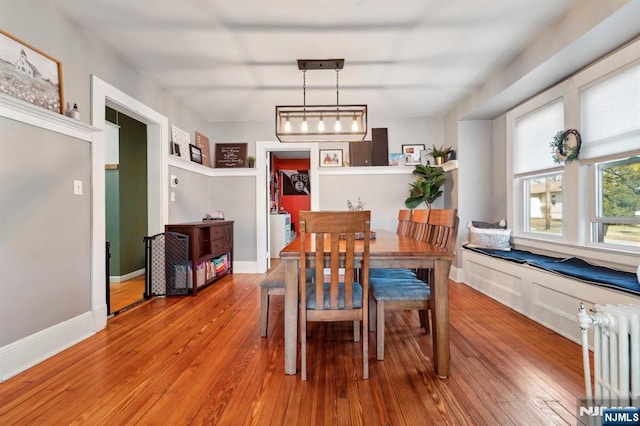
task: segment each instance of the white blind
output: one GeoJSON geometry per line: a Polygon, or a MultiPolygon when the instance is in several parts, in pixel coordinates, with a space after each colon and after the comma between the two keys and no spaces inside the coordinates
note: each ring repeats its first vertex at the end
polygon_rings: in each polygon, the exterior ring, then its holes
{"type": "Polygon", "coordinates": [[[580,158],[587,159],[640,150],[640,63],[631,68],[598,83],[582,91],[580,95],[580,105],[582,144],[580,158]]]}
{"type": "Polygon", "coordinates": [[[544,106],[528,114],[517,119],[515,123],[515,154],[514,171],[517,174],[546,169],[554,166],[550,144],[553,140],[556,133],[564,128],[564,115],[562,98],[544,106]]]}

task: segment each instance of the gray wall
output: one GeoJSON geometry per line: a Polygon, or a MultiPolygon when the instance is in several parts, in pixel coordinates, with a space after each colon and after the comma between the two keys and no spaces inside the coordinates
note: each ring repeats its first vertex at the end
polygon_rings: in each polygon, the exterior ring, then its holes
{"type": "Polygon", "coordinates": [[[2,215],[0,222],[0,347],[41,330],[70,319],[90,310],[90,143],[0,117],[0,150],[3,154],[0,160],[0,211],[2,215]],[[73,195],[73,180],[83,181],[83,195],[73,195]]]}

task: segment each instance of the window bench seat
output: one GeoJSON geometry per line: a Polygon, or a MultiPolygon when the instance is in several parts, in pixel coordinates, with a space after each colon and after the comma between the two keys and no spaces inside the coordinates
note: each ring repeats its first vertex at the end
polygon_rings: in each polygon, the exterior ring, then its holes
{"type": "Polygon", "coordinates": [[[577,311],[581,301],[589,309],[595,304],[619,303],[634,304],[640,303],[640,287],[636,274],[593,265],[579,258],[559,258],[537,254],[521,250],[503,251],[462,247],[463,282],[545,326],[580,344],[580,329],[576,320],[577,311]]]}

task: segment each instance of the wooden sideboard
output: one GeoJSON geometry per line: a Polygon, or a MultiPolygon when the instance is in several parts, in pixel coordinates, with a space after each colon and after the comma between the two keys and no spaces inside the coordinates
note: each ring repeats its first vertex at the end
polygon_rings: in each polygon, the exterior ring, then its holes
{"type": "Polygon", "coordinates": [[[232,273],[233,257],[233,221],[221,220],[205,220],[198,222],[165,225],[165,232],[175,232],[189,236],[189,256],[192,275],[191,286],[191,294],[196,295],[199,288],[212,283],[224,276],[232,273]]]}

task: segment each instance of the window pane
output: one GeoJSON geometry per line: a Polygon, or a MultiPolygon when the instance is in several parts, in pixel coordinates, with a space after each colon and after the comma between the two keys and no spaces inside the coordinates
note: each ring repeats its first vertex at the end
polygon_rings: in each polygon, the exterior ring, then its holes
{"type": "Polygon", "coordinates": [[[640,225],[622,224],[611,224],[605,223],[603,224],[599,224],[598,228],[602,236],[599,241],[608,244],[631,246],[640,247],[640,225]]]}
{"type": "Polygon", "coordinates": [[[601,183],[602,203],[601,216],[612,218],[640,218],[640,157],[637,156],[600,164],[600,175],[601,183]]]}
{"type": "Polygon", "coordinates": [[[528,186],[529,200],[529,231],[558,235],[562,235],[562,174],[532,178],[526,180],[528,186]]]}
{"type": "Polygon", "coordinates": [[[600,197],[598,201],[598,217],[599,221],[595,223],[595,240],[604,243],[640,247],[640,157],[636,156],[598,164],[598,184],[600,197]]]}

